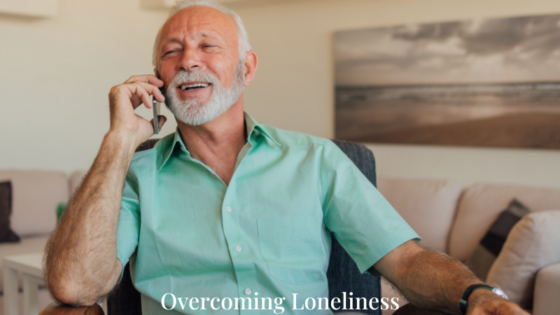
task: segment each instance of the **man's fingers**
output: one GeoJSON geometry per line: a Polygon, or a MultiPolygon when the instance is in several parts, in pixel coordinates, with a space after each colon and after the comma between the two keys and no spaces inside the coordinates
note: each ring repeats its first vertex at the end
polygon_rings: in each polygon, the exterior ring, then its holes
{"type": "Polygon", "coordinates": [[[152,109],[152,104],[150,100],[150,94],[139,82],[135,82],[137,83],[130,84],[132,94],[131,101],[134,96],[135,96],[141,99],[142,102],[135,105],[133,102],[133,107],[135,108],[139,106],[140,104],[144,103],[144,104],[148,109],[152,109]]]}
{"type": "MultiPolygon", "coordinates": [[[[166,117],[162,115],[158,115],[158,131],[162,131],[161,130],[163,126],[167,120],[167,118],[166,117]]],[[[152,126],[153,130],[154,128],[154,132],[155,134],[155,129],[154,120],[153,118],[150,122],[152,126]]]]}
{"type": "Polygon", "coordinates": [[[133,107],[133,108],[137,108],[142,102],[142,101],[141,97],[137,95],[133,95],[130,100],[131,100],[133,107]]]}
{"type": "Polygon", "coordinates": [[[163,87],[164,84],[162,80],[158,78],[154,75],[152,75],[146,74],[148,75],[138,75],[132,76],[127,80],[123,83],[143,82],[148,83],[154,85],[158,87],[163,87]]]}
{"type": "Polygon", "coordinates": [[[165,98],[162,93],[157,86],[155,86],[152,84],[139,81],[132,83],[128,83],[131,84],[137,84],[141,86],[149,94],[154,96],[158,102],[164,102],[165,98]]]}
{"type": "Polygon", "coordinates": [[[473,311],[467,314],[470,315],[488,315],[493,313],[488,313],[485,309],[481,308],[476,308],[472,310],[473,311]]]}
{"type": "Polygon", "coordinates": [[[157,87],[151,84],[143,82],[137,81],[137,82],[122,84],[127,88],[129,92],[129,96],[134,109],[136,109],[140,104],[144,103],[147,108],[152,109],[152,103],[150,99],[150,95],[153,95],[157,101],[161,102],[165,101],[165,98],[157,87]]]}
{"type": "Polygon", "coordinates": [[[162,126],[163,128],[163,126],[167,120],[166,116],[162,115],[158,115],[158,122],[160,127],[160,131],[162,126]]]}
{"type": "Polygon", "coordinates": [[[471,311],[466,314],[470,315],[529,315],[527,312],[514,303],[504,300],[485,300],[476,304],[471,311]]]}

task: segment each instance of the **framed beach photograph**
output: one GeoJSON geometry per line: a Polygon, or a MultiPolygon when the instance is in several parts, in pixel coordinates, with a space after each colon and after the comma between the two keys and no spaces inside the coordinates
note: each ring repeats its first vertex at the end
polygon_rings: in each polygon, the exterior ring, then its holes
{"type": "Polygon", "coordinates": [[[335,127],[336,138],[359,142],[493,147],[560,149],[560,15],[533,16],[408,25],[337,32],[334,37],[336,94],[335,127]]]}

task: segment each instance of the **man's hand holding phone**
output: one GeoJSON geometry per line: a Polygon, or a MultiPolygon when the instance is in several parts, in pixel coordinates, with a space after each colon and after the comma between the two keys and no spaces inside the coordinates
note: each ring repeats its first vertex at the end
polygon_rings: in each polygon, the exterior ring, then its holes
{"type": "MultiPolygon", "coordinates": [[[[100,296],[104,296],[112,290],[121,275],[123,265],[117,257],[116,232],[121,205],[123,189],[129,166],[137,146],[149,138],[154,132],[153,124],[135,113],[134,109],[143,103],[148,109],[152,108],[150,94],[159,102],[164,102],[165,98],[159,88],[165,84],[154,75],[131,76],[125,83],[113,87],[109,93],[111,126],[104,138],[98,153],[90,169],[72,199],[49,241],[46,257],[46,276],[50,291],[57,300],[67,304],[84,305],[93,305],[100,296]],[[95,270],[95,278],[89,275],[95,270]]],[[[161,126],[166,121],[165,117],[157,116],[161,126]]]]}
{"type": "MultiPolygon", "coordinates": [[[[164,85],[163,81],[152,75],[140,75],[130,77],[127,81],[122,84],[113,87],[109,93],[111,122],[110,131],[120,133],[124,133],[133,137],[137,146],[154,134],[154,120],[148,121],[135,113],[134,110],[143,103],[149,110],[153,106],[149,96],[152,95],[159,102],[164,102],[165,98],[160,89],[164,85]]],[[[158,116],[159,128],[160,130],[166,120],[166,116],[158,116]]]]}

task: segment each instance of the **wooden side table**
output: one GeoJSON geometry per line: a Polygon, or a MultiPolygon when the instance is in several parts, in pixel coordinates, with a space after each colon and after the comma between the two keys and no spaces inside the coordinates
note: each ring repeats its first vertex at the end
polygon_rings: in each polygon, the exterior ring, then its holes
{"type": "Polygon", "coordinates": [[[46,285],[43,279],[42,262],[42,253],[34,253],[21,255],[7,256],[3,258],[4,286],[4,315],[18,315],[18,272],[22,272],[23,280],[24,310],[24,315],[36,315],[39,313],[38,306],[38,289],[39,285],[46,285]]]}

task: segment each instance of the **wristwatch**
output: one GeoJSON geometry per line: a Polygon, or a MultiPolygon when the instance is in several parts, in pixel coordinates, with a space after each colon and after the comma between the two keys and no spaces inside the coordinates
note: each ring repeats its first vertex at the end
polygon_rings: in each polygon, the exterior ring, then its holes
{"type": "Polygon", "coordinates": [[[465,290],[465,291],[461,300],[460,301],[460,309],[462,314],[465,315],[467,310],[468,304],[468,300],[470,296],[475,290],[479,289],[483,289],[490,290],[495,294],[507,300],[508,300],[508,298],[506,294],[499,288],[495,288],[491,286],[484,284],[475,284],[470,286],[465,290]]]}

